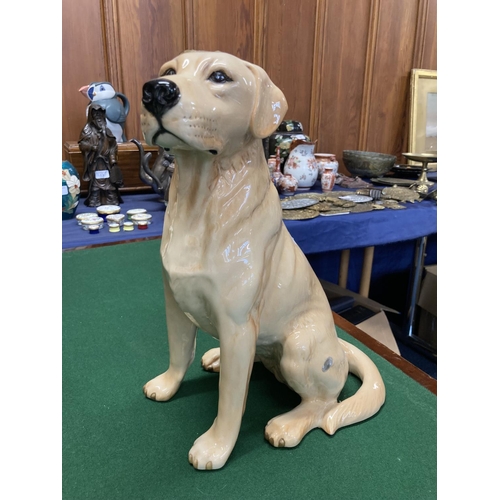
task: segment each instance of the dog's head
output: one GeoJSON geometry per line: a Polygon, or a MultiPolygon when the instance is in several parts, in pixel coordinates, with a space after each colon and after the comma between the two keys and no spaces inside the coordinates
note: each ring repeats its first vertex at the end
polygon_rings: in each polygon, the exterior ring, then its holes
{"type": "Polygon", "coordinates": [[[144,83],[143,90],[141,124],[145,139],[148,144],[160,146],[166,149],[193,149],[215,155],[230,154],[239,149],[250,139],[267,137],[278,127],[287,110],[286,100],[281,90],[274,85],[265,71],[260,67],[223,52],[207,52],[189,51],[164,64],[160,69],[159,78],[144,83]]]}

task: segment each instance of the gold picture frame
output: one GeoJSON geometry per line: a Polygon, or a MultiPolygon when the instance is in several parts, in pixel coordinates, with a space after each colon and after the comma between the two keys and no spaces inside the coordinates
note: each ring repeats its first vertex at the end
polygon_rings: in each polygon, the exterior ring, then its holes
{"type": "MultiPolygon", "coordinates": [[[[410,120],[408,143],[408,151],[416,154],[427,153],[437,155],[437,70],[416,69],[412,69],[411,73],[410,92],[410,110],[409,114],[410,120]]],[[[437,163],[429,163],[428,168],[432,170],[437,168],[437,163]]],[[[419,163],[409,160],[408,164],[417,164],[419,163]]]]}

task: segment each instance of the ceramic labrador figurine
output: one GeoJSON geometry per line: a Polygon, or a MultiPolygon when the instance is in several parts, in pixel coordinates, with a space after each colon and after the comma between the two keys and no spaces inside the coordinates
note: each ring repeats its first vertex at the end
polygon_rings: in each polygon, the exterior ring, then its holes
{"type": "Polygon", "coordinates": [[[285,97],[262,68],[225,53],[189,51],[164,64],[158,78],[143,84],[142,130],[148,144],[165,148],[175,154],[176,166],[171,185],[161,244],[170,362],[168,370],[144,385],[145,396],[156,401],[166,401],[174,396],[194,358],[196,329],[200,328],[220,341],[220,348],[212,349],[202,357],[202,365],[206,370],[220,371],[218,414],[212,426],[195,441],[189,453],[189,462],[197,469],[217,469],[223,467],[235,445],[240,428],[253,363],[260,360],[276,377],[300,395],[302,401],[294,410],[268,421],[264,436],[274,447],[295,447],[311,429],[319,427],[331,435],[339,428],[368,418],[379,410],[385,399],[385,388],[377,367],[363,352],[338,338],[327,298],[307,259],[292,239],[282,221],[282,210],[276,188],[271,183],[261,141],[277,128],[287,109],[285,97]],[[363,381],[353,397],[337,402],[350,370],[363,381]]]}

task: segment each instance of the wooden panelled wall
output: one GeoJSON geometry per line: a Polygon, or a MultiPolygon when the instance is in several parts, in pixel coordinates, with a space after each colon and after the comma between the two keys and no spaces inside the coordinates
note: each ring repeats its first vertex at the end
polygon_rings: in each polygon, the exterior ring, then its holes
{"type": "Polygon", "coordinates": [[[77,91],[81,86],[96,81],[109,81],[130,99],[131,109],[126,126],[127,138],[143,139],[140,129],[140,102],[143,83],[156,76],[161,64],[187,49],[222,50],[262,66],[287,98],[289,109],[285,118],[301,121],[306,132],[317,141],[316,152],[336,153],[340,160],[343,149],[359,149],[399,155],[406,149],[410,76],[411,68],[437,69],[437,0],[87,0],[83,2],[63,0],[63,132],[62,143],[77,140],[85,122],[86,99],[77,91]]]}

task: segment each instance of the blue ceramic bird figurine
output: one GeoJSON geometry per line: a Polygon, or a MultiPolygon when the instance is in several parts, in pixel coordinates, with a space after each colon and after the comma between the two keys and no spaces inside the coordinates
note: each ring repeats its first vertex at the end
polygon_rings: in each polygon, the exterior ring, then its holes
{"type": "Polygon", "coordinates": [[[118,142],[127,142],[124,131],[125,121],[130,109],[130,105],[128,99],[124,94],[117,92],[109,82],[94,82],[90,84],[82,87],[79,90],[82,94],[90,99],[90,103],[97,103],[105,109],[106,115],[107,126],[112,132],[118,142]]]}

